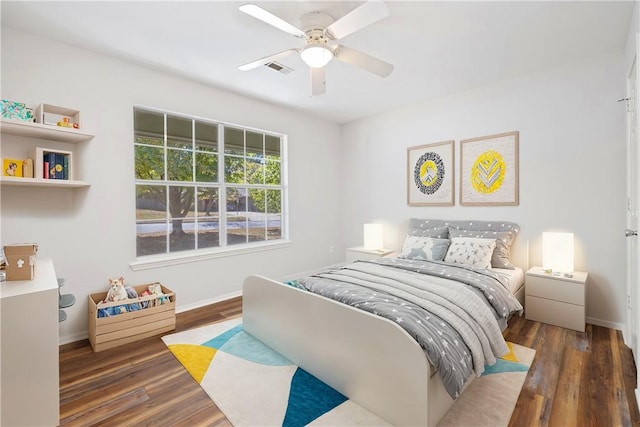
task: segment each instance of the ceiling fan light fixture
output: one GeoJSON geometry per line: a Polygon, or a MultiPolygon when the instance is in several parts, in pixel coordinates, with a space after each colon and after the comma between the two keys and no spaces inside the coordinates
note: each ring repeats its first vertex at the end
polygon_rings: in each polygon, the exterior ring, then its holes
{"type": "Polygon", "coordinates": [[[310,67],[315,68],[319,68],[323,67],[329,63],[333,57],[333,53],[327,47],[315,45],[306,46],[301,53],[302,60],[310,67]]]}

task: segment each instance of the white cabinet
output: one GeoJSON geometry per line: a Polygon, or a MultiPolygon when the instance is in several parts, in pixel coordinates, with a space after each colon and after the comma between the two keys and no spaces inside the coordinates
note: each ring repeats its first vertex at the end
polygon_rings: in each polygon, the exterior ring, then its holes
{"type": "Polygon", "coordinates": [[[0,282],[0,331],[1,335],[0,358],[0,426],[55,426],[59,424],[59,348],[58,325],[58,286],[53,263],[50,259],[38,259],[36,265],[36,275],[33,281],[14,281],[0,282]]]}
{"type": "Polygon", "coordinates": [[[393,253],[393,251],[388,249],[374,250],[365,249],[364,247],[353,247],[347,249],[346,254],[346,262],[353,262],[357,260],[370,259],[380,258],[389,255],[393,253]]]}
{"type": "MultiPolygon", "coordinates": [[[[47,148],[51,145],[51,141],[73,144],[83,143],[90,140],[95,136],[79,129],[69,128],[15,120],[3,119],[0,122],[0,131],[2,135],[3,147],[2,157],[12,157],[5,154],[8,145],[15,149],[15,144],[20,144],[20,142],[10,136],[19,136],[39,139],[42,147],[47,148]]],[[[86,187],[90,185],[88,182],[76,179],[71,180],[15,177],[0,175],[0,185],[42,186],[59,187],[67,188],[86,187]]],[[[33,158],[33,150],[25,149],[26,150],[14,149],[13,152],[19,152],[21,158],[33,158]]],[[[66,151],[55,148],[51,148],[51,151],[66,151]]],[[[36,174],[43,172],[35,169],[36,174]]],[[[34,159],[34,166],[38,162],[34,159]]]]}
{"type": "Polygon", "coordinates": [[[584,332],[585,328],[585,289],[588,273],[576,271],[569,277],[547,273],[540,267],[533,267],[526,273],[525,296],[525,315],[526,319],[538,321],[584,332]]]}

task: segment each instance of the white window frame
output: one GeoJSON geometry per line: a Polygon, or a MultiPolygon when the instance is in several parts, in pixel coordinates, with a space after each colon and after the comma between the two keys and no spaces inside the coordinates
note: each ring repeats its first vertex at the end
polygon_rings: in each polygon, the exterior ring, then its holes
{"type": "MultiPolygon", "coordinates": [[[[161,109],[139,105],[134,105],[133,110],[137,109],[164,115],[165,123],[165,143],[164,147],[166,153],[166,122],[167,116],[182,118],[195,121],[207,122],[218,126],[218,183],[208,186],[218,188],[219,194],[219,246],[207,248],[140,256],[129,265],[134,271],[193,262],[211,259],[290,247],[292,243],[289,239],[288,178],[287,135],[252,127],[169,111],[161,109]],[[246,243],[227,246],[227,226],[226,193],[228,187],[259,188],[270,188],[265,185],[246,183],[246,168],[245,172],[245,184],[225,183],[225,173],[224,130],[227,126],[247,132],[254,132],[281,138],[280,151],[281,185],[276,187],[282,191],[281,211],[281,238],[277,239],[246,243]]],[[[168,185],[181,185],[181,181],[157,180],[140,180],[136,178],[134,182],[134,186],[149,184],[168,185]]],[[[182,182],[183,186],[189,186],[198,187],[198,181],[182,182]]],[[[167,160],[165,156],[164,164],[166,177],[167,160]]],[[[136,133],[132,125],[132,134],[136,133]]],[[[245,138],[245,155],[246,153],[246,136],[245,138]]],[[[137,246],[137,233],[135,241],[137,246]]],[[[197,194],[195,203],[197,206],[197,194]]],[[[196,133],[192,132],[193,138],[196,133]]]]}

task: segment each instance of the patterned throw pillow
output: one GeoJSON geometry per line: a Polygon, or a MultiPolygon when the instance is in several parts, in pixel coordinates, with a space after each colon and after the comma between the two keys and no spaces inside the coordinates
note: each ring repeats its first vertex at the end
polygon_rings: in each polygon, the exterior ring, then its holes
{"type": "Polygon", "coordinates": [[[446,255],[450,240],[446,239],[442,239],[407,235],[399,258],[436,261],[442,261],[446,255]]]}
{"type": "Polygon", "coordinates": [[[444,261],[450,263],[461,264],[486,269],[491,268],[491,260],[496,244],[495,239],[488,239],[464,237],[452,238],[446,255],[444,261]]]}
{"type": "Polygon", "coordinates": [[[491,265],[493,268],[515,269],[510,260],[510,249],[515,237],[515,231],[498,231],[476,230],[468,230],[449,227],[449,234],[451,238],[456,237],[470,237],[488,239],[495,239],[496,245],[492,256],[491,265]]]}

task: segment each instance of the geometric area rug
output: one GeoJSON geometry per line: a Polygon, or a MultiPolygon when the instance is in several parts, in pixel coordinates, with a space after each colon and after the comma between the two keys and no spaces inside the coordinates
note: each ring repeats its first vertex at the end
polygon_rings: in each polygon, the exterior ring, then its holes
{"type": "MultiPolygon", "coordinates": [[[[161,337],[168,348],[234,426],[336,426],[341,425],[358,426],[389,426],[387,422],[368,411],[297,366],[243,330],[241,317],[226,321],[161,337]]],[[[533,350],[509,343],[512,353],[491,367],[486,367],[485,374],[474,380],[445,416],[439,426],[483,425],[490,426],[507,425],[534,354],[533,350]],[[487,403],[480,400],[493,395],[501,402],[491,402],[487,408],[487,403]],[[473,411],[473,419],[465,418],[469,411],[473,411]],[[473,387],[478,382],[477,390],[473,387]]]]}

